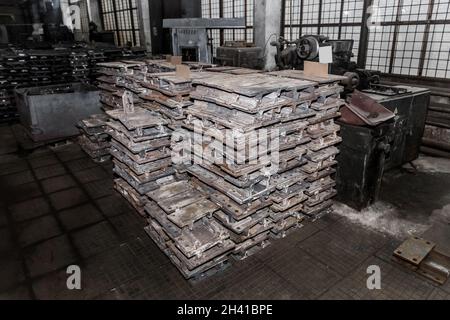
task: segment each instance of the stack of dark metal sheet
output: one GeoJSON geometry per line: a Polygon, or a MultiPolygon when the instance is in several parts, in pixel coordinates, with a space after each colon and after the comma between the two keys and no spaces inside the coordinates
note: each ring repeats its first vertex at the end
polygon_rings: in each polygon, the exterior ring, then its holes
{"type": "Polygon", "coordinates": [[[44,86],[54,84],[71,83],[72,79],[69,62],[67,54],[53,51],[47,51],[27,50],[25,51],[3,51],[0,55],[1,62],[0,65],[0,103],[2,112],[1,117],[6,120],[14,119],[17,116],[16,103],[14,95],[14,89],[23,87],[44,86]]]}
{"type": "Polygon", "coordinates": [[[173,168],[171,168],[170,149],[169,150],[171,131],[167,127],[167,122],[158,114],[138,107],[134,107],[131,92],[125,91],[123,99],[124,108],[106,111],[107,115],[111,118],[107,123],[108,127],[107,131],[111,138],[111,147],[110,152],[113,157],[114,171],[119,177],[115,182],[115,187],[135,208],[141,215],[145,216],[144,207],[147,201],[146,193],[158,188],[162,182],[173,179],[173,168]]]}
{"type": "Polygon", "coordinates": [[[73,51],[70,55],[70,63],[71,65],[73,78],[77,81],[86,83],[90,81],[91,67],[91,63],[90,58],[88,52],[84,51],[73,51]]]}
{"type": "Polygon", "coordinates": [[[115,92],[120,101],[113,106],[117,109],[106,111],[112,120],[108,124],[108,133],[112,136],[111,153],[114,159],[114,171],[119,177],[116,181],[116,187],[148,222],[146,230],[149,235],[168,256],[186,278],[198,278],[222,269],[231,258],[243,259],[268,245],[271,238],[281,238],[302,225],[305,220],[315,220],[331,206],[331,198],[335,195],[333,175],[336,155],[340,152],[336,146],[341,140],[338,134],[340,128],[334,122],[344,101],[340,99],[341,87],[334,82],[322,83],[307,80],[289,79],[249,71],[227,72],[192,71],[189,77],[182,77],[177,72],[151,73],[148,64],[136,63],[132,66],[104,64],[103,73],[105,88],[115,92]]]}
{"type": "Polygon", "coordinates": [[[230,239],[230,233],[212,216],[219,210],[218,206],[208,199],[205,193],[188,180],[181,180],[168,183],[147,194],[154,202],[148,202],[145,208],[149,216],[148,225],[145,229],[149,235],[168,256],[175,265],[186,278],[198,278],[219,270],[227,265],[229,253],[236,247],[230,239]]]}
{"type": "Polygon", "coordinates": [[[9,121],[17,118],[18,116],[14,95],[14,88],[18,86],[26,86],[29,82],[29,69],[27,65],[28,57],[27,55],[18,55],[8,51],[3,51],[2,53],[0,66],[0,103],[1,121],[9,121]]]}
{"type": "Polygon", "coordinates": [[[143,106],[151,110],[161,113],[169,122],[172,129],[179,128],[186,117],[186,109],[193,104],[189,94],[195,89],[191,82],[196,79],[206,79],[214,74],[210,72],[205,72],[195,71],[190,74],[189,78],[182,77],[174,72],[147,74],[145,81],[141,81],[140,84],[145,90],[138,95],[143,101],[143,106]]]}
{"type": "MultiPolygon", "coordinates": [[[[126,89],[125,86],[125,78],[129,75],[133,75],[134,69],[141,66],[141,62],[130,62],[132,61],[125,62],[119,61],[121,62],[112,62],[98,63],[97,65],[100,76],[96,79],[98,83],[97,87],[101,90],[100,95],[100,99],[104,110],[109,110],[123,107],[122,97],[126,89]]],[[[133,103],[137,106],[140,102],[138,95],[133,93],[133,103]]]]}
{"type": "Polygon", "coordinates": [[[110,159],[110,147],[109,136],[106,132],[106,123],[108,120],[108,116],[104,114],[96,114],[87,119],[80,121],[78,125],[81,134],[79,138],[78,142],[82,148],[95,162],[100,163],[104,162],[110,159]]]}
{"type": "Polygon", "coordinates": [[[187,167],[187,171],[202,185],[209,190],[212,199],[222,210],[214,215],[229,231],[232,239],[236,245],[234,252],[235,257],[242,259],[267,245],[270,236],[284,236],[287,230],[297,226],[304,218],[303,207],[308,198],[307,192],[310,185],[306,180],[308,176],[300,168],[307,163],[308,145],[311,140],[306,131],[310,120],[318,117],[318,112],[311,108],[312,102],[317,100],[315,89],[315,83],[308,81],[278,79],[267,75],[246,73],[239,75],[219,73],[213,78],[194,80],[197,89],[191,95],[195,102],[187,111],[188,116],[184,126],[190,132],[194,147],[195,164],[187,167]],[[226,145],[217,145],[217,141],[225,142],[218,137],[225,137],[231,134],[232,144],[228,141],[226,145]],[[201,136],[209,136],[215,139],[216,146],[209,145],[201,136]],[[215,147],[214,153],[207,150],[215,147]]]}
{"type": "Polygon", "coordinates": [[[150,73],[159,73],[175,71],[177,66],[173,64],[165,59],[150,59],[145,61],[147,65],[149,74],[150,73]]]}

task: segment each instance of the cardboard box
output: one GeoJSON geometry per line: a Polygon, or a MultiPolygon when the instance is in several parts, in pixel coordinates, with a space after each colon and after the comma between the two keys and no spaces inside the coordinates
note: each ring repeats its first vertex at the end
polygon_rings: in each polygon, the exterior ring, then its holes
{"type": "Polygon", "coordinates": [[[328,74],[329,65],[327,64],[318,63],[318,62],[305,61],[304,64],[304,73],[307,77],[308,76],[327,77],[329,73],[328,74]]]}

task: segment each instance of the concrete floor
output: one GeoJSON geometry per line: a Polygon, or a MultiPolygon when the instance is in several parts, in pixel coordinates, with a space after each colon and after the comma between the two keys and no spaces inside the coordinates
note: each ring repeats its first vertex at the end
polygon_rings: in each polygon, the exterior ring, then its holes
{"type": "MultiPolygon", "coordinates": [[[[364,221],[349,210],[340,209],[317,222],[308,224],[285,239],[274,241],[271,246],[244,261],[237,262],[223,272],[205,280],[195,283],[185,281],[168,259],[144,232],[142,219],[136,216],[132,208],[112,188],[111,165],[96,165],[75,144],[52,150],[47,147],[29,154],[20,152],[9,126],[2,126],[0,130],[0,270],[0,299],[450,299],[450,283],[439,286],[390,262],[390,255],[406,235],[396,229],[377,229],[377,223],[364,221]],[[66,288],[66,267],[73,264],[80,265],[82,272],[82,291],[71,291],[66,288]],[[367,268],[370,264],[381,267],[381,290],[367,290],[367,268]]],[[[434,212],[449,204],[450,174],[422,172],[410,173],[403,170],[390,173],[386,176],[382,199],[385,203],[396,206],[392,211],[379,209],[395,215],[387,217],[382,213],[379,218],[391,221],[408,221],[411,225],[427,226],[434,212]]]]}

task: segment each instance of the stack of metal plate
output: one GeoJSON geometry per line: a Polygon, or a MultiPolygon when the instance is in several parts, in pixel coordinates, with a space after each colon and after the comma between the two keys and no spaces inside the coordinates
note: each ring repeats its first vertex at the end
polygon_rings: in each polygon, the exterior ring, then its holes
{"type": "Polygon", "coordinates": [[[104,114],[96,114],[87,119],[80,121],[78,125],[81,134],[78,141],[83,150],[92,158],[95,162],[100,163],[104,162],[110,159],[110,147],[109,136],[106,132],[106,123],[108,120],[108,116],[104,114]]]}
{"type": "MultiPolygon", "coordinates": [[[[100,75],[97,79],[98,84],[97,87],[101,90],[100,95],[100,100],[104,110],[108,110],[120,108],[123,108],[122,98],[126,88],[124,88],[124,80],[128,75],[133,74],[135,68],[140,66],[140,62],[106,62],[97,64],[98,69],[97,71],[100,75]]],[[[133,103],[137,106],[140,102],[139,96],[133,93],[133,103]]]]}
{"type": "Polygon", "coordinates": [[[16,54],[10,51],[1,51],[0,74],[0,111],[1,121],[9,121],[17,118],[18,116],[14,94],[14,88],[16,87],[29,85],[29,68],[27,63],[29,58],[27,55],[21,54],[16,54]]]}
{"type": "Polygon", "coordinates": [[[103,64],[103,81],[119,100],[107,113],[112,120],[108,123],[108,132],[112,138],[111,153],[114,159],[114,171],[119,177],[115,182],[116,187],[148,222],[146,232],[168,256],[186,278],[197,278],[222,269],[231,258],[244,259],[269,244],[271,238],[280,238],[302,225],[303,221],[316,219],[331,206],[331,198],[335,195],[333,175],[336,155],[340,152],[336,146],[340,141],[339,128],[334,122],[344,101],[340,99],[341,86],[334,82],[323,83],[308,80],[290,79],[249,71],[230,72],[230,70],[192,71],[188,79],[175,72],[152,73],[148,63],[103,64]]]}
{"type": "Polygon", "coordinates": [[[148,72],[151,73],[159,73],[175,71],[176,67],[177,66],[173,64],[165,59],[149,59],[145,61],[148,67],[148,72]]]}
{"type": "Polygon", "coordinates": [[[309,118],[313,118],[317,113],[309,107],[316,98],[314,90],[315,83],[308,81],[287,81],[261,74],[244,73],[238,76],[227,73],[219,73],[214,77],[210,77],[206,80],[194,80],[196,91],[191,94],[195,104],[187,109],[188,118],[185,122],[185,128],[191,133],[190,138],[193,142],[194,164],[187,167],[187,171],[205,187],[210,188],[211,200],[220,206],[221,210],[215,216],[229,231],[232,239],[236,245],[234,252],[235,257],[242,259],[267,245],[271,233],[282,236],[289,229],[298,225],[304,217],[301,211],[303,204],[308,198],[305,192],[308,186],[305,182],[306,176],[299,168],[306,163],[307,143],[311,140],[306,133],[309,118]]]}
{"type": "Polygon", "coordinates": [[[304,74],[302,70],[285,70],[268,73],[270,75],[282,78],[280,79],[308,80],[316,82],[315,91],[317,99],[311,103],[310,109],[315,111],[316,115],[308,120],[307,136],[311,139],[307,146],[308,150],[305,156],[307,163],[302,167],[302,171],[308,175],[307,181],[309,185],[306,193],[309,198],[305,203],[302,211],[304,214],[314,218],[332,205],[331,199],[336,195],[335,182],[332,178],[335,172],[334,167],[337,163],[335,159],[340,150],[335,146],[342,141],[338,134],[340,128],[333,120],[340,115],[339,110],[345,104],[344,100],[340,99],[340,94],[344,89],[339,85],[346,78],[338,75],[331,75],[319,77],[304,74]]]}
{"type": "Polygon", "coordinates": [[[235,247],[234,242],[230,240],[230,234],[213,216],[220,208],[206,197],[203,191],[187,180],[173,181],[161,186],[147,195],[154,201],[148,202],[145,208],[149,216],[148,225],[145,229],[149,235],[168,256],[186,278],[198,278],[222,269],[227,265],[229,254],[235,247]]]}
{"type": "Polygon", "coordinates": [[[339,130],[333,119],[339,115],[339,108],[345,103],[339,97],[342,88],[334,84],[323,86],[311,81],[282,79],[261,74],[243,74],[239,76],[222,74],[206,80],[193,80],[197,90],[190,95],[196,101],[187,110],[188,117],[184,126],[190,133],[189,138],[193,141],[194,165],[187,166],[187,171],[202,184],[210,188],[211,199],[223,210],[215,217],[228,228],[232,239],[236,243],[235,256],[245,258],[257,249],[265,247],[269,236],[284,237],[289,230],[294,230],[306,216],[314,217],[332,205],[329,200],[335,193],[331,176],[335,172],[330,168],[335,164],[334,157],[338,151],[334,146],[341,141],[337,134],[339,130]],[[220,145],[219,141],[229,133],[232,144],[220,145]],[[215,138],[212,143],[204,136],[215,138]]]}
{"type": "Polygon", "coordinates": [[[125,91],[123,99],[124,106],[122,109],[110,110],[106,112],[111,119],[107,123],[108,127],[107,132],[112,137],[110,152],[113,157],[114,171],[119,177],[115,182],[115,187],[136,209],[141,215],[145,216],[144,207],[147,201],[146,193],[156,189],[174,173],[171,163],[170,152],[170,142],[171,131],[167,127],[167,122],[158,114],[138,107],[134,107],[131,92],[125,91]]]}
{"type": "Polygon", "coordinates": [[[71,64],[73,78],[77,81],[84,82],[86,83],[90,81],[90,75],[91,71],[90,66],[90,58],[88,52],[84,51],[75,51],[70,54],[70,66],[71,64]]]}
{"type": "Polygon", "coordinates": [[[205,79],[216,74],[202,71],[195,71],[190,73],[189,78],[183,77],[174,72],[147,74],[145,80],[139,82],[144,89],[139,96],[143,101],[143,107],[153,110],[162,114],[170,123],[171,129],[179,128],[186,117],[186,109],[193,104],[189,95],[194,89],[192,82],[196,79],[205,79]]]}
{"type": "Polygon", "coordinates": [[[27,87],[44,86],[55,84],[60,84],[73,82],[69,61],[67,53],[50,50],[26,50],[20,51],[6,50],[0,52],[0,99],[1,117],[6,120],[15,118],[17,114],[14,92],[15,88],[27,87]]]}

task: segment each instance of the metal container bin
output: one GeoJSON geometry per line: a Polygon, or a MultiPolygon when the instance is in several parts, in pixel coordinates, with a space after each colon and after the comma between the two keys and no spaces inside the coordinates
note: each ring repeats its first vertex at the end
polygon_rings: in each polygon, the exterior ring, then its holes
{"type": "Polygon", "coordinates": [[[87,118],[91,115],[101,112],[101,106],[99,100],[99,92],[96,87],[80,83],[73,83],[69,84],[45,86],[28,88],[21,88],[15,90],[16,99],[21,123],[33,141],[38,142],[54,140],[74,136],[79,134],[76,124],[81,120],[87,118]]]}

